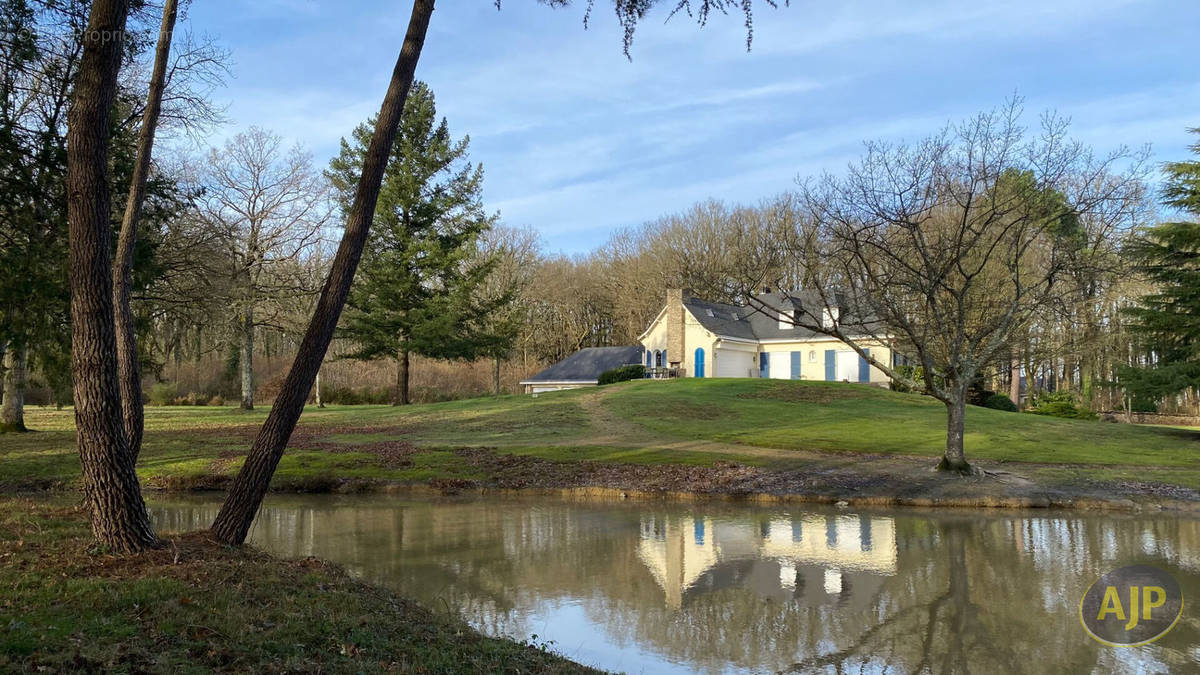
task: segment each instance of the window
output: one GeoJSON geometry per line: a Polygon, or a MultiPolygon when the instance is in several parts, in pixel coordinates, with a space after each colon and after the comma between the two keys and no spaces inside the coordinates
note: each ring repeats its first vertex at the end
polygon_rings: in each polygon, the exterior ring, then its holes
{"type": "Polygon", "coordinates": [[[823,327],[827,329],[832,328],[835,326],[839,319],[839,309],[836,307],[824,309],[823,313],[822,322],[823,327]]]}
{"type": "Polygon", "coordinates": [[[706,309],[706,313],[708,317],[715,317],[715,315],[712,309],[706,309]]]}
{"type": "Polygon", "coordinates": [[[778,322],[779,328],[782,330],[790,329],[794,327],[793,321],[794,319],[794,314],[786,311],[781,311],[779,315],[778,322]]]}
{"type": "Polygon", "coordinates": [[[655,362],[654,367],[662,367],[663,363],[662,362],[662,352],[658,351],[655,351],[655,362]]]}

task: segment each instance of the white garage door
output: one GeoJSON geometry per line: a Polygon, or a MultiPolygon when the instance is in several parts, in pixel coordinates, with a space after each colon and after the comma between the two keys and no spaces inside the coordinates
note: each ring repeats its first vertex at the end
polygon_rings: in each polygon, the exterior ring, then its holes
{"type": "Polygon", "coordinates": [[[836,379],[839,381],[857,382],[859,371],[859,357],[857,353],[851,350],[845,351],[838,351],[836,357],[836,379]]]}
{"type": "Polygon", "coordinates": [[[737,351],[726,349],[715,349],[715,356],[716,367],[715,372],[715,377],[737,377],[741,378],[750,377],[750,372],[755,353],[737,351]]]}

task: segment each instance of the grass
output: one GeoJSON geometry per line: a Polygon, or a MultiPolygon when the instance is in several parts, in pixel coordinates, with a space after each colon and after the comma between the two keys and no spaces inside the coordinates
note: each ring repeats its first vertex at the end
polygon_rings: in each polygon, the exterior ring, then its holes
{"type": "MultiPolygon", "coordinates": [[[[945,446],[945,406],[930,398],[841,383],[743,380],[684,380],[669,388],[656,388],[654,382],[638,383],[610,399],[615,413],[636,417],[640,424],[666,435],[788,449],[937,456],[945,446]],[[709,411],[699,416],[688,412],[693,408],[709,411]]],[[[965,444],[969,458],[1023,462],[1185,467],[1200,468],[1200,433],[1188,430],[1062,419],[1026,414],[1017,414],[970,406],[967,412],[965,444]]]]}
{"type": "MultiPolygon", "coordinates": [[[[338,480],[418,482],[486,479],[486,470],[463,460],[459,447],[487,447],[499,453],[560,462],[591,460],[639,465],[715,466],[726,461],[769,468],[788,468],[811,454],[938,457],[944,444],[945,407],[929,398],[852,384],[744,379],[690,379],[675,381],[637,381],[601,388],[531,396],[490,397],[399,408],[388,406],[338,406],[306,410],[275,477],[275,489],[311,490],[338,480]]],[[[1155,481],[1192,488],[1200,487],[1200,431],[1050,418],[970,407],[967,414],[967,458],[1026,464],[1024,471],[1057,480],[1067,474],[1092,480],[1155,481]]],[[[245,412],[233,407],[147,408],[147,430],[139,471],[147,485],[164,488],[219,487],[235,474],[266,409],[245,412]]],[[[76,487],[79,473],[70,412],[35,409],[26,414],[32,433],[0,435],[0,488],[76,487]]]]}
{"type": "Polygon", "coordinates": [[[483,636],[454,617],[438,614],[384,590],[357,582],[338,567],[313,559],[282,561],[250,548],[223,547],[194,534],[174,537],[162,550],[118,559],[90,549],[90,532],[80,511],[8,498],[0,500],[0,601],[0,671],[224,672],[592,672],[536,646],[483,636]]]}

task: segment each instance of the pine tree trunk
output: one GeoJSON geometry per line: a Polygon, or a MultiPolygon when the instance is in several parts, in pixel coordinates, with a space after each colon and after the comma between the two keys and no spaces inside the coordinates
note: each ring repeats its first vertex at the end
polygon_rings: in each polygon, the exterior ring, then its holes
{"type": "Polygon", "coordinates": [[[157,545],[124,434],[117,378],[111,255],[112,236],[107,153],[111,111],[122,59],[128,0],[96,0],[92,3],[68,121],[67,146],[68,174],[67,178],[72,336],[72,363],[78,451],[80,455],[85,501],[90,511],[93,533],[100,545],[119,552],[134,552],[157,545]]]}
{"type": "Polygon", "coordinates": [[[5,359],[7,354],[8,344],[7,340],[0,340],[0,406],[2,406],[4,399],[2,382],[7,371],[7,368],[5,359]]]}
{"type": "Polygon", "coordinates": [[[947,435],[944,456],[937,466],[938,471],[950,471],[963,474],[971,473],[971,468],[965,459],[964,445],[966,402],[966,393],[965,388],[956,386],[950,393],[950,401],[945,403],[947,410],[947,435]]]}
{"type": "Polygon", "coordinates": [[[408,349],[402,349],[397,356],[398,363],[397,368],[396,386],[393,401],[393,405],[408,405],[410,402],[410,392],[409,388],[410,376],[410,353],[408,349]]]}
{"type": "Polygon", "coordinates": [[[322,401],[321,394],[321,371],[318,370],[315,380],[314,391],[315,403],[318,408],[323,408],[325,407],[322,401]]]}
{"type": "Polygon", "coordinates": [[[119,237],[113,275],[115,324],[119,386],[123,419],[129,450],[135,462],[140,452],[144,428],[144,415],[140,371],[134,322],[131,307],[132,265],[138,225],[151,163],[155,133],[165,86],[171,39],[176,17],[177,0],[166,0],[160,30],[147,101],[138,138],[137,153],[119,237]]]}
{"type": "Polygon", "coordinates": [[[241,383],[241,408],[245,410],[252,410],[254,406],[254,384],[253,365],[254,343],[254,313],[252,307],[247,307],[239,324],[240,334],[239,366],[241,383]]]}
{"type": "Polygon", "coordinates": [[[497,397],[501,394],[501,360],[498,355],[494,360],[494,392],[497,397]]]}
{"type": "Polygon", "coordinates": [[[1021,389],[1020,385],[1021,375],[1021,369],[1019,355],[1015,354],[1012,360],[1010,372],[1010,397],[1014,404],[1020,409],[1021,407],[1021,389]]]}
{"type": "Polygon", "coordinates": [[[23,346],[10,346],[4,354],[3,403],[0,409],[0,432],[27,432],[23,415],[24,398],[27,380],[27,369],[28,347],[23,346]]]}
{"type": "Polygon", "coordinates": [[[357,268],[373,218],[384,172],[434,7],[433,0],[415,0],[407,32],[363,162],[363,169],[353,204],[347,217],[343,236],[313,316],[280,392],[212,527],[213,536],[230,545],[243,543],[291,434],[303,410],[303,405],[332,338],[357,268]]]}

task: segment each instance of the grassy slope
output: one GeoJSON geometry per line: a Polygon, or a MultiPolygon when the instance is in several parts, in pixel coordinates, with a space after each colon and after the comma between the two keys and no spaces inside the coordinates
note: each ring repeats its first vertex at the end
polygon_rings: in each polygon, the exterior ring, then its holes
{"type": "MultiPolygon", "coordinates": [[[[464,464],[450,449],[477,445],[554,460],[593,459],[634,463],[712,464],[723,459],[764,466],[788,466],[790,451],[938,456],[944,440],[944,407],[928,398],[854,385],[836,383],[711,379],[664,382],[649,381],[530,397],[510,396],[398,408],[383,406],[343,407],[307,410],[276,477],[277,488],[304,488],[307,481],[330,477],[422,481],[438,478],[481,478],[476,469],[464,464]],[[424,449],[401,464],[383,462],[371,449],[390,443],[411,443],[424,449]]],[[[1091,477],[1156,480],[1194,487],[1200,486],[1200,433],[1190,430],[1066,420],[970,408],[967,423],[967,458],[1056,464],[1045,472],[1082,471],[1091,477]]],[[[147,436],[139,469],[149,484],[170,487],[173,482],[206,475],[235,473],[257,425],[266,416],[263,410],[246,413],[233,408],[148,408],[147,436]]],[[[79,475],[69,412],[33,410],[28,415],[29,425],[39,433],[0,436],[0,485],[23,485],[39,481],[70,484],[79,475]]]]}
{"type": "Polygon", "coordinates": [[[457,619],[436,614],[388,592],[354,581],[338,567],[315,560],[281,561],[254,550],[223,547],[193,535],[175,539],[162,550],[119,559],[88,550],[90,538],[84,516],[76,510],[50,507],[19,499],[0,499],[0,640],[0,671],[191,672],[558,672],[589,672],[585,668],[532,646],[482,636],[457,619]]]}

